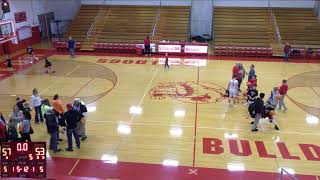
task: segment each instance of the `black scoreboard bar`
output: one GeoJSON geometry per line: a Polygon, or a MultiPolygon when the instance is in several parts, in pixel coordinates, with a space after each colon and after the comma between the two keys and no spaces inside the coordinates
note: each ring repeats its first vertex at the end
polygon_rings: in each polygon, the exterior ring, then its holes
{"type": "Polygon", "coordinates": [[[9,177],[32,178],[46,178],[46,142],[2,142],[1,145],[1,178],[9,177]]]}

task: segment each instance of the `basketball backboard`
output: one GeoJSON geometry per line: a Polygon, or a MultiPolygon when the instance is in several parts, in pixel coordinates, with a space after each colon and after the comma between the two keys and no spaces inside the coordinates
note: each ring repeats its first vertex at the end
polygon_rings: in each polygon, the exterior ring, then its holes
{"type": "Polygon", "coordinates": [[[14,22],[10,20],[1,20],[0,23],[0,44],[10,41],[11,41],[15,44],[17,44],[18,43],[16,34],[15,29],[14,22]]]}

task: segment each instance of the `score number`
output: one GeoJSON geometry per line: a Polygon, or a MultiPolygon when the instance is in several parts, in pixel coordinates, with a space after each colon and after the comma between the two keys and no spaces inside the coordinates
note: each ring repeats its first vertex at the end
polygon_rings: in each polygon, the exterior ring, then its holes
{"type": "MultiPolygon", "coordinates": [[[[35,155],[37,160],[41,159],[45,159],[45,148],[41,147],[42,148],[35,148],[35,155]]],[[[29,158],[30,162],[32,160],[34,160],[33,155],[31,154],[29,154],[29,158]]]]}
{"type": "MultiPolygon", "coordinates": [[[[34,166],[33,166],[29,168],[29,166],[12,166],[11,169],[12,167],[12,172],[16,172],[18,173],[22,172],[26,173],[31,172],[37,172],[37,171],[41,173],[45,172],[44,171],[44,167],[43,166],[39,166],[38,168],[34,166]]],[[[8,171],[8,166],[3,166],[3,173],[7,173],[8,171]]]]}
{"type": "Polygon", "coordinates": [[[9,159],[9,156],[12,155],[12,151],[10,147],[6,147],[8,148],[2,148],[2,156],[6,158],[7,159],[9,159]]]}

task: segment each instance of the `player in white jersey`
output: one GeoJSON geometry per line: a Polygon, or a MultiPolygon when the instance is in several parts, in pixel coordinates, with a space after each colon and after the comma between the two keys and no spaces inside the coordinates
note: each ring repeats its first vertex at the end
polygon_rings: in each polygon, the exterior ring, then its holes
{"type": "Polygon", "coordinates": [[[233,99],[233,104],[235,105],[236,98],[238,94],[238,87],[237,74],[234,74],[233,77],[233,79],[231,79],[228,86],[229,96],[229,101],[228,99],[229,104],[231,103],[231,99],[233,99]]]}

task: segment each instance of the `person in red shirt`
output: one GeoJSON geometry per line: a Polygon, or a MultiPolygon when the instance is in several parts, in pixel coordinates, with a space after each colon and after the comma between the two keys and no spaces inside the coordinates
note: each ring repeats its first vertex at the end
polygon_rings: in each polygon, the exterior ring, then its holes
{"type": "Polygon", "coordinates": [[[236,73],[238,75],[239,70],[238,63],[236,63],[233,68],[232,71],[232,78],[236,73]]]}
{"type": "Polygon", "coordinates": [[[0,122],[0,144],[2,142],[6,142],[7,138],[7,133],[6,130],[7,132],[6,125],[1,119],[0,122]]]}
{"type": "Polygon", "coordinates": [[[287,108],[284,102],[284,99],[287,93],[288,89],[287,80],[282,80],[282,84],[279,89],[279,93],[281,97],[280,96],[279,103],[279,110],[283,109],[282,108],[283,105],[284,108],[284,113],[287,109],[287,108]]]}
{"type": "Polygon", "coordinates": [[[150,40],[148,35],[144,40],[145,54],[146,56],[151,55],[150,46],[150,40]]]}
{"type": "Polygon", "coordinates": [[[252,76],[252,78],[248,81],[248,85],[249,84],[252,86],[257,87],[257,76],[256,75],[252,76]]]}

